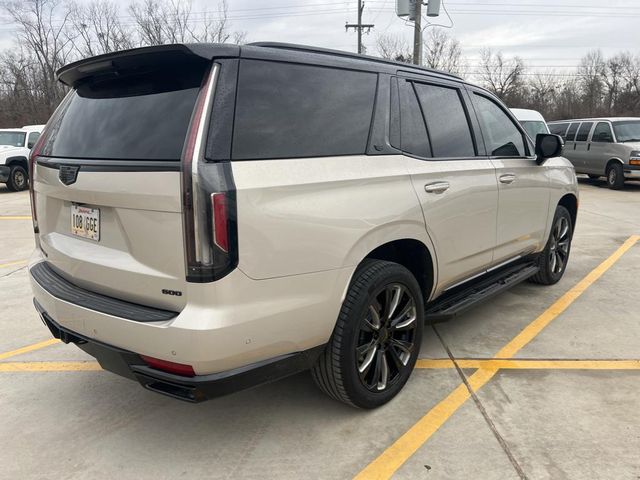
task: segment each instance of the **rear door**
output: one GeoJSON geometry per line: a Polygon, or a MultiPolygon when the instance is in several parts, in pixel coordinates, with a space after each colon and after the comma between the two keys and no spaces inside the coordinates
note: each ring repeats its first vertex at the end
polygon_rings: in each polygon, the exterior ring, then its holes
{"type": "Polygon", "coordinates": [[[581,166],[575,152],[576,148],[575,138],[578,130],[580,126],[580,122],[572,122],[567,130],[565,141],[565,146],[563,151],[563,155],[573,164],[574,168],[578,171],[581,166]]]}
{"type": "Polygon", "coordinates": [[[201,60],[182,60],[172,67],[172,59],[153,63],[153,60],[130,70],[125,69],[85,80],[73,89],[46,129],[44,139],[36,157],[34,190],[40,246],[47,261],[58,273],[78,285],[96,292],[155,307],[178,310],[184,306],[185,296],[167,295],[162,291],[183,292],[185,285],[185,268],[183,238],[180,159],[201,84],[211,62],[201,60]]]}
{"type": "Polygon", "coordinates": [[[471,89],[470,93],[481,128],[485,146],[495,168],[498,183],[499,201],[495,250],[493,260],[496,265],[509,261],[538,249],[544,245],[550,192],[547,170],[536,163],[536,158],[533,154],[533,146],[518,123],[498,101],[482,92],[471,89]]]}
{"type": "Polygon", "coordinates": [[[496,220],[498,196],[494,167],[489,159],[480,154],[471,126],[472,120],[464,100],[465,91],[455,82],[402,78],[397,78],[401,111],[401,148],[406,157],[407,165],[417,195],[420,200],[428,231],[436,247],[440,288],[446,288],[485,271],[492,261],[496,237],[496,220]]]}
{"type": "Polygon", "coordinates": [[[612,158],[616,157],[614,138],[610,122],[598,122],[593,131],[590,143],[590,147],[585,162],[585,173],[604,175],[607,162],[612,158]]]}
{"type": "Polygon", "coordinates": [[[591,130],[595,122],[582,122],[576,134],[574,145],[573,157],[575,160],[576,170],[584,174],[588,170],[587,161],[590,155],[590,148],[591,148],[589,140],[591,130]]]}

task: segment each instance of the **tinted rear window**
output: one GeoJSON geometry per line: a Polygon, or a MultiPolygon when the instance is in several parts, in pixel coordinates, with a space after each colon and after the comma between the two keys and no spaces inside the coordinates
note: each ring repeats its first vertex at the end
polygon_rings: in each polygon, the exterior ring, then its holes
{"type": "Polygon", "coordinates": [[[201,82],[204,74],[203,70],[181,70],[179,75],[163,72],[129,77],[125,79],[112,79],[80,86],[66,105],[59,122],[51,126],[51,134],[47,139],[42,152],[45,156],[88,159],[147,160],[179,160],[201,82]]]}
{"type": "Polygon", "coordinates": [[[564,137],[567,131],[568,124],[566,123],[562,123],[560,124],[553,124],[549,125],[550,132],[553,134],[559,135],[563,137],[564,137]]]}
{"type": "Polygon", "coordinates": [[[569,141],[574,141],[576,133],[580,124],[578,123],[572,123],[569,128],[566,135],[566,140],[569,141]]]}
{"type": "Polygon", "coordinates": [[[575,140],[578,141],[586,141],[589,135],[589,133],[593,125],[593,122],[583,122],[578,130],[575,140]]]}
{"type": "Polygon", "coordinates": [[[365,154],[376,92],[377,75],[372,73],[306,65],[253,60],[243,60],[240,65],[232,153],[232,159],[237,160],[308,157],[365,154]]]}
{"type": "Polygon", "coordinates": [[[415,83],[415,88],[423,110],[427,125],[434,157],[475,157],[475,150],[467,117],[459,94],[457,89],[432,85],[415,83]]]}

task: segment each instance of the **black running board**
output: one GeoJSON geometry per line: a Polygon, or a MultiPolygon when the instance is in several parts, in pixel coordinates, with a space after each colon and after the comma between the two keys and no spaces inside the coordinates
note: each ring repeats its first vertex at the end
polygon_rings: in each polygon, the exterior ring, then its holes
{"type": "Polygon", "coordinates": [[[426,323],[434,323],[446,321],[482,302],[510,288],[536,274],[540,268],[533,263],[525,263],[506,268],[496,272],[487,274],[472,283],[458,287],[442,296],[426,306],[426,323]]]}

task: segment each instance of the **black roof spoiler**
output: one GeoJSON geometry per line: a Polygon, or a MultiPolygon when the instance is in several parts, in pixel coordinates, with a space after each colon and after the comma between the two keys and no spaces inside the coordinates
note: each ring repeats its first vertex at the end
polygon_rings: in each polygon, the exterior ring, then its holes
{"type": "Polygon", "coordinates": [[[58,80],[68,86],[75,87],[80,83],[93,77],[115,74],[121,71],[159,66],[168,69],[201,59],[208,62],[215,57],[238,57],[241,48],[237,45],[223,44],[171,44],[138,48],[100,55],[74,62],[59,69],[56,73],[58,80]]]}

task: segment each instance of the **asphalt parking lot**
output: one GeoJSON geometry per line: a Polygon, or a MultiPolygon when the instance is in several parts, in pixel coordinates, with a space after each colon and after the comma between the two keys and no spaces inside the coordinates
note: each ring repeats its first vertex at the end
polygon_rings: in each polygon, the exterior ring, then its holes
{"type": "Polygon", "coordinates": [[[638,272],[640,268],[640,183],[628,183],[623,191],[609,191],[603,183],[581,179],[579,214],[570,263],[563,281],[550,288],[525,283],[451,322],[427,329],[418,367],[404,390],[394,401],[375,411],[358,411],[324,397],[307,374],[201,404],[187,404],[146,391],[137,384],[103,371],[77,347],[54,342],[33,308],[25,265],[33,247],[28,194],[0,190],[0,283],[3,311],[0,321],[0,477],[4,479],[49,479],[300,478],[517,479],[640,479],[640,321],[638,272]]]}

